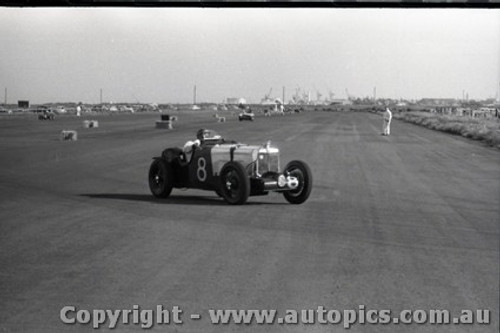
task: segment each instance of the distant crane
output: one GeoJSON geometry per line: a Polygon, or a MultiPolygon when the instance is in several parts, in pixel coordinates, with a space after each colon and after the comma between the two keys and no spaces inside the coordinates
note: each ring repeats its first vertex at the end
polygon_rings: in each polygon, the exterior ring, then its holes
{"type": "Polygon", "coordinates": [[[300,98],[301,93],[301,89],[298,85],[295,92],[294,98],[297,104],[300,101],[301,97],[300,98]]]}
{"type": "Polygon", "coordinates": [[[317,89],[316,93],[317,97],[317,101],[320,102],[321,100],[322,95],[317,89]]]}
{"type": "Polygon", "coordinates": [[[309,104],[311,100],[310,95],[311,95],[310,92],[304,91],[303,96],[303,100],[305,104],[309,104]]]}
{"type": "Polygon", "coordinates": [[[349,93],[347,88],[345,88],[345,90],[347,97],[348,100],[352,100],[352,97],[349,93]]]}
{"type": "Polygon", "coordinates": [[[333,101],[334,100],[334,96],[335,96],[334,92],[330,91],[329,92],[329,97],[330,101],[333,101]]]}
{"type": "Polygon", "coordinates": [[[303,90],[298,86],[295,90],[295,94],[292,96],[291,101],[294,104],[310,104],[311,102],[311,93],[312,92],[303,90]]]}
{"type": "Polygon", "coordinates": [[[267,94],[265,94],[265,95],[261,100],[261,104],[271,104],[273,103],[273,99],[271,97],[273,87],[272,89],[272,86],[267,94]]]}
{"type": "Polygon", "coordinates": [[[295,90],[295,92],[291,99],[291,103],[294,104],[299,104],[300,100],[300,87],[297,87],[295,90]]]}
{"type": "Polygon", "coordinates": [[[265,96],[266,99],[270,99],[272,97],[270,97],[272,93],[272,89],[274,88],[271,87],[268,94],[266,95],[265,96]]]}
{"type": "Polygon", "coordinates": [[[496,94],[496,100],[499,104],[500,102],[500,81],[499,84],[499,93],[496,94]]]}

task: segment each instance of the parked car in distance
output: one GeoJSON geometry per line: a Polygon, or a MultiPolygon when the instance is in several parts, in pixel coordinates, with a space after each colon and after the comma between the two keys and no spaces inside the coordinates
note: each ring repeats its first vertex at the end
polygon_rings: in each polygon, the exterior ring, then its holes
{"type": "Polygon", "coordinates": [[[38,113],[38,119],[41,120],[53,120],[55,119],[55,115],[54,112],[49,109],[46,109],[39,112],[38,113]]]}
{"type": "Polygon", "coordinates": [[[238,121],[248,120],[253,121],[255,117],[255,114],[250,110],[244,110],[243,112],[239,113],[238,119],[240,120],[238,121]]]}

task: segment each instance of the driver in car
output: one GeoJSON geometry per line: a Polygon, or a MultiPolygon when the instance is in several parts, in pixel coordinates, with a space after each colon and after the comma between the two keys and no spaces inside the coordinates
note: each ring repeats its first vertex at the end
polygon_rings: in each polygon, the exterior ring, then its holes
{"type": "Polygon", "coordinates": [[[191,159],[194,149],[201,146],[205,140],[205,139],[209,138],[210,134],[210,131],[206,129],[200,129],[199,131],[198,129],[196,136],[197,137],[195,140],[191,140],[187,141],[183,147],[183,151],[186,157],[186,161],[189,162],[191,159]]]}

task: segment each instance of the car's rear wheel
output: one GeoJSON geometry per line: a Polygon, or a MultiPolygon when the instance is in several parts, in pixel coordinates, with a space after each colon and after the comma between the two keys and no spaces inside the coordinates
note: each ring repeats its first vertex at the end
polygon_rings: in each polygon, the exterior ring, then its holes
{"type": "Polygon", "coordinates": [[[234,205],[240,205],[246,202],[250,194],[250,180],[244,167],[239,162],[227,162],[223,167],[220,174],[220,188],[219,190],[222,197],[227,203],[234,205]]]}
{"type": "Polygon", "coordinates": [[[171,165],[162,159],[156,158],[152,163],[149,170],[149,174],[148,178],[150,190],[155,197],[161,198],[165,198],[169,196],[172,190],[173,186],[173,171],[171,165]]]}
{"type": "Polygon", "coordinates": [[[301,204],[307,200],[311,192],[312,188],[312,174],[307,164],[302,161],[296,160],[288,163],[284,170],[285,174],[287,172],[292,176],[297,178],[299,182],[298,187],[294,190],[283,192],[285,198],[289,203],[294,204],[301,204]]]}

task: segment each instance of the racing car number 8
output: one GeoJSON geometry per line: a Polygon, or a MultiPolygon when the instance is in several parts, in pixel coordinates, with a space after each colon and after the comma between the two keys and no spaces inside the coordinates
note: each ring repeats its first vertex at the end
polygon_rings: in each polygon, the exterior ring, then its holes
{"type": "Polygon", "coordinates": [[[199,181],[203,182],[205,181],[207,177],[206,166],[206,162],[205,158],[202,157],[198,159],[197,163],[198,167],[197,172],[197,178],[198,176],[199,181]]]}

